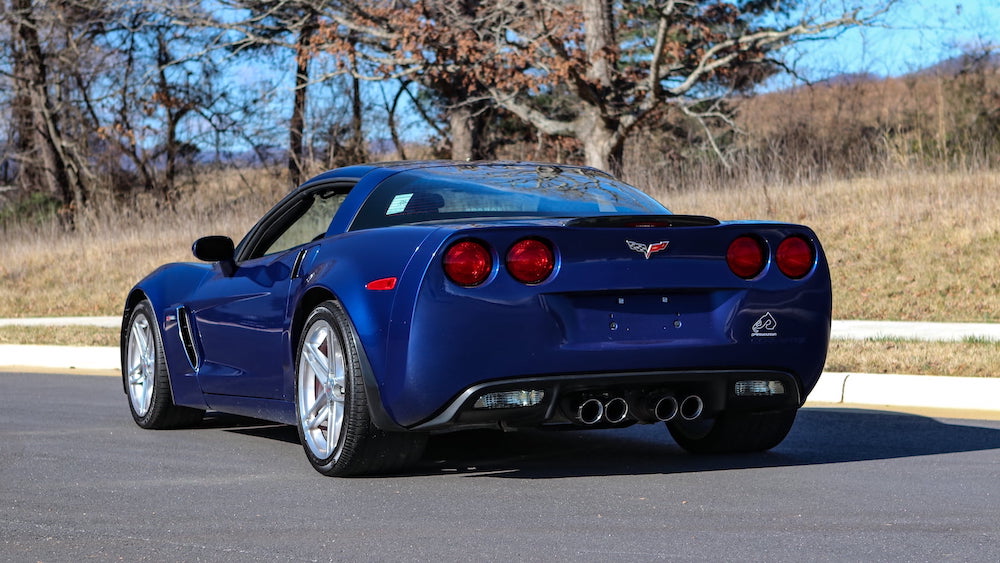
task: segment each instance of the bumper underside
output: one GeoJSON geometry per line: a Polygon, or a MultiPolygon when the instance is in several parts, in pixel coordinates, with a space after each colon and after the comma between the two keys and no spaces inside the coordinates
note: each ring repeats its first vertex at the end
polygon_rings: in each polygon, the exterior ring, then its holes
{"type": "Polygon", "coordinates": [[[671,397],[677,407],[689,399],[698,399],[698,412],[676,412],[668,417],[711,418],[723,410],[750,411],[772,411],[798,408],[802,403],[802,394],[797,379],[789,373],[765,370],[736,370],[714,371],[687,370],[644,372],[573,374],[517,378],[481,383],[465,389],[432,418],[413,426],[409,430],[438,432],[477,428],[497,428],[508,429],[569,426],[599,428],[627,426],[631,424],[664,421],[668,416],[656,410],[656,402],[671,397]],[[505,395],[532,397],[524,406],[484,407],[482,398],[505,395]],[[614,416],[595,416],[593,410],[581,419],[581,408],[587,400],[603,413],[605,405],[615,404],[614,416]],[[594,399],[603,405],[597,408],[594,399]]]}

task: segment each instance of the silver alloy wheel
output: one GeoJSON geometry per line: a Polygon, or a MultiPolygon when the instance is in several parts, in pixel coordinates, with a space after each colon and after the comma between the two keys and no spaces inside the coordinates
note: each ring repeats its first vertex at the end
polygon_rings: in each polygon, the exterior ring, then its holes
{"type": "Polygon", "coordinates": [[[155,340],[149,320],[145,314],[139,313],[133,318],[128,342],[127,355],[127,376],[129,397],[133,409],[137,416],[144,417],[150,409],[155,381],[155,369],[156,357],[155,340]]]}
{"type": "Polygon", "coordinates": [[[346,366],[342,344],[337,333],[328,321],[322,318],[310,326],[302,345],[297,373],[298,414],[300,426],[308,448],[317,459],[323,460],[329,458],[336,450],[343,428],[345,409],[346,366]]]}

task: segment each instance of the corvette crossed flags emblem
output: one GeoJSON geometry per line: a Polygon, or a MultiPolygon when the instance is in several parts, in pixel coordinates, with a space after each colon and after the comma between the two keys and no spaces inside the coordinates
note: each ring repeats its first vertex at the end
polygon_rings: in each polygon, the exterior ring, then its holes
{"type": "Polygon", "coordinates": [[[629,240],[625,241],[630,249],[638,253],[643,254],[646,259],[649,259],[652,254],[666,250],[669,244],[669,241],[662,241],[654,243],[646,244],[641,243],[629,240]]]}

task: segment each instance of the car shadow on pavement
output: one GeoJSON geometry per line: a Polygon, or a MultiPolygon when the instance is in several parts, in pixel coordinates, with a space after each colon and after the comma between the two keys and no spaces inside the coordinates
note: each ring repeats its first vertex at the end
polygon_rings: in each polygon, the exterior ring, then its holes
{"type": "MultiPolygon", "coordinates": [[[[930,455],[1000,449],[1000,427],[995,423],[950,420],[944,421],[924,416],[884,411],[839,408],[801,409],[789,435],[779,446],[768,452],[730,455],[693,455],[682,450],[672,439],[663,424],[637,425],[622,429],[549,431],[527,430],[506,433],[492,430],[472,430],[431,436],[425,453],[416,466],[396,476],[460,474],[472,477],[493,477],[533,479],[620,475],[669,474],[756,468],[797,466],[891,459],[930,455]]],[[[295,427],[240,416],[212,413],[194,429],[219,430],[293,444],[300,444],[295,427]]]]}
{"type": "Polygon", "coordinates": [[[410,474],[466,474],[473,476],[536,479],[594,476],[680,473],[853,462],[1000,449],[1000,429],[975,426],[975,422],[944,422],[928,417],[891,412],[850,409],[802,409],[789,436],[779,446],[768,452],[736,455],[691,455],[675,444],[662,424],[633,426],[625,429],[557,432],[529,431],[506,433],[495,431],[469,431],[432,437],[422,461],[410,474]]]}
{"type": "Polygon", "coordinates": [[[296,427],[253,418],[223,413],[211,412],[205,416],[204,420],[189,429],[219,429],[238,434],[260,437],[283,442],[296,444],[300,443],[296,427]]]}

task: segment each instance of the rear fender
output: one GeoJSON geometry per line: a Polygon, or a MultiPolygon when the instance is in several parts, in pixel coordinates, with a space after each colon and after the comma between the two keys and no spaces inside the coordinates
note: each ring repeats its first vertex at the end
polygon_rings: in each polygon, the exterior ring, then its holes
{"type": "MultiPolygon", "coordinates": [[[[326,245],[314,256],[302,265],[302,275],[306,281],[293,298],[295,305],[290,321],[292,353],[294,357],[305,322],[312,310],[325,300],[334,299],[342,305],[354,329],[351,337],[359,354],[373,422],[382,430],[402,430],[383,398],[383,389],[389,376],[387,368],[387,345],[394,323],[409,323],[415,298],[429,259],[422,255],[435,244],[428,240],[447,236],[442,234],[434,235],[439,229],[422,227],[397,227],[390,229],[352,232],[337,238],[335,244],[326,245]],[[395,286],[390,290],[368,289],[368,283],[395,277],[395,286]],[[402,311],[401,317],[397,318],[397,311],[402,311]]],[[[294,377],[288,380],[287,396],[294,396],[294,377]]]]}

